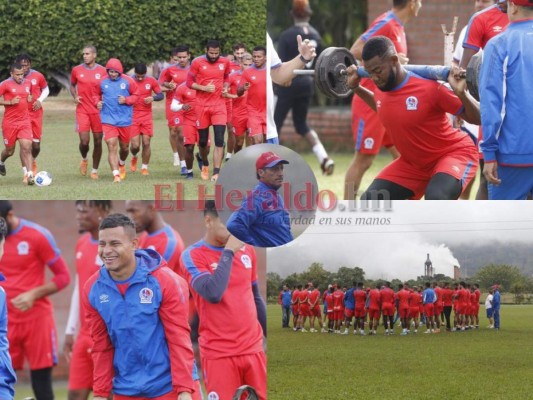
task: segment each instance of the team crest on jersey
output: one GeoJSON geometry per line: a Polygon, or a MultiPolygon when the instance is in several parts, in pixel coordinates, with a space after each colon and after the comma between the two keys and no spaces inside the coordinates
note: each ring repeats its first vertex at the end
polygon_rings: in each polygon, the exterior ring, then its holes
{"type": "Polygon", "coordinates": [[[460,172],[460,168],[458,166],[454,165],[451,167],[455,172],[459,173],[457,172],[460,172]]]}
{"type": "Polygon", "coordinates": [[[179,118],[175,118],[174,121],[175,124],[179,124],[180,123],[180,119],[179,118]]]}
{"type": "Polygon", "coordinates": [[[203,65],[205,66],[202,66],[202,69],[205,69],[203,70],[207,69],[207,66],[203,65]]]}
{"type": "Polygon", "coordinates": [[[219,400],[220,398],[217,392],[210,392],[207,399],[210,400],[219,400]]]}
{"type": "Polygon", "coordinates": [[[494,26],[493,29],[494,32],[497,33],[501,33],[503,31],[503,27],[499,26],[494,26]]]}
{"type": "Polygon", "coordinates": [[[104,88],[107,89],[108,87],[107,83],[105,86],[104,84],[104,88]]]}
{"type": "Polygon", "coordinates": [[[153,295],[153,291],[149,288],[142,288],[139,293],[140,299],[140,303],[143,304],[150,304],[152,303],[153,295]]]}
{"type": "Polygon", "coordinates": [[[409,111],[418,109],[418,100],[415,96],[411,96],[406,99],[406,109],[409,111]]]}
{"type": "Polygon", "coordinates": [[[150,84],[145,84],[145,89],[148,90],[150,89],[150,84]]]}
{"type": "Polygon", "coordinates": [[[376,103],[376,107],[379,108],[381,107],[381,102],[379,99],[376,103]]]}
{"type": "Polygon", "coordinates": [[[36,79],[32,79],[31,81],[32,85],[36,85],[37,83],[36,79]]]}
{"type": "Polygon", "coordinates": [[[219,69],[222,70],[225,68],[223,64],[219,64],[219,69]]]}
{"type": "Polygon", "coordinates": [[[374,139],[372,138],[366,138],[364,141],[364,148],[367,149],[372,149],[374,145],[374,139]]]}
{"type": "Polygon", "coordinates": [[[241,256],[241,261],[244,265],[246,269],[248,269],[252,268],[252,263],[251,258],[247,255],[245,254],[241,256]]]}
{"type": "Polygon", "coordinates": [[[28,242],[24,241],[22,241],[18,243],[17,248],[18,255],[28,255],[29,253],[29,246],[28,242]]]}
{"type": "Polygon", "coordinates": [[[120,86],[121,89],[125,89],[126,88],[126,84],[125,83],[121,83],[120,86]]]}
{"type": "MultiPolygon", "coordinates": [[[[101,75],[99,74],[95,74],[95,79],[100,79],[101,77],[101,75]]],[[[83,78],[83,75],[82,76],[83,78]]]]}
{"type": "Polygon", "coordinates": [[[83,253],[81,252],[77,252],[75,256],[77,260],[81,259],[83,255],[83,253]]]}
{"type": "Polygon", "coordinates": [[[213,263],[211,264],[210,265],[210,266],[214,272],[218,267],[218,263],[213,263]]]}
{"type": "Polygon", "coordinates": [[[109,301],[109,296],[107,294],[103,294],[99,296],[100,303],[108,303],[109,301]]]}
{"type": "Polygon", "coordinates": [[[30,92],[30,88],[29,87],[25,87],[25,90],[28,94],[30,92]]]}
{"type": "Polygon", "coordinates": [[[80,74],[80,78],[83,78],[84,76],[84,74],[80,74]]]}
{"type": "Polygon", "coordinates": [[[252,76],[251,79],[254,80],[256,79],[256,76],[252,76]]]}

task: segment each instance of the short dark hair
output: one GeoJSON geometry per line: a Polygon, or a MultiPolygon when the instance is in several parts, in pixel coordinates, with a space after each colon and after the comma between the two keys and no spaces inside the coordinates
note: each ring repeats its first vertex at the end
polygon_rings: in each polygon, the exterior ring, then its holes
{"type": "Polygon", "coordinates": [[[99,230],[109,229],[119,227],[123,227],[125,232],[127,232],[131,236],[135,237],[136,233],[136,229],[134,221],[131,218],[124,214],[118,213],[114,213],[104,218],[101,222],[99,226],[99,230]]]}
{"type": "Polygon", "coordinates": [[[7,214],[13,209],[12,203],[10,201],[6,200],[0,200],[0,217],[1,217],[5,219],[7,218],[7,214]]]}
{"type": "Polygon", "coordinates": [[[86,206],[97,208],[102,210],[103,211],[110,211],[112,207],[112,201],[108,200],[76,200],[74,205],[88,205],[86,206]]]}
{"type": "Polygon", "coordinates": [[[255,46],[253,50],[254,52],[261,51],[266,55],[266,48],[263,46],[255,46]]]}
{"type": "Polygon", "coordinates": [[[19,64],[23,61],[28,61],[30,64],[32,60],[28,53],[22,53],[18,55],[17,55],[15,59],[15,63],[19,63],[19,64]]]}
{"type": "Polygon", "coordinates": [[[171,53],[173,56],[181,52],[187,52],[189,55],[190,51],[189,45],[179,45],[173,48],[171,53]]]}
{"type": "Polygon", "coordinates": [[[210,215],[216,218],[218,218],[219,217],[218,212],[216,208],[216,204],[214,200],[206,200],[204,204],[204,216],[210,215]]]}
{"type": "Polygon", "coordinates": [[[19,63],[16,62],[11,65],[10,72],[12,72],[16,69],[21,70],[23,69],[23,66],[19,63]]]}
{"type": "Polygon", "coordinates": [[[387,53],[394,54],[395,50],[394,45],[390,39],[384,36],[375,36],[368,40],[363,47],[362,56],[363,61],[368,61],[376,56],[381,57],[385,56],[387,53]]]}
{"type": "Polygon", "coordinates": [[[7,235],[8,229],[6,220],[4,218],[0,217],[0,243],[7,235]]]}
{"type": "Polygon", "coordinates": [[[208,39],[206,43],[206,49],[213,48],[221,48],[221,44],[219,40],[212,39],[208,39]]]}
{"type": "Polygon", "coordinates": [[[246,45],[245,47],[244,43],[237,43],[232,46],[232,50],[234,51],[239,49],[242,48],[246,50],[246,45]]]}
{"type": "Polygon", "coordinates": [[[146,74],[147,70],[147,68],[146,64],[142,63],[136,63],[134,67],[134,73],[143,75],[146,74]]]}
{"type": "Polygon", "coordinates": [[[393,0],[393,7],[401,9],[406,7],[410,0],[393,0]]]}
{"type": "Polygon", "coordinates": [[[83,49],[90,49],[93,53],[97,54],[97,50],[95,46],[91,44],[88,44],[84,46],[83,49]]]}

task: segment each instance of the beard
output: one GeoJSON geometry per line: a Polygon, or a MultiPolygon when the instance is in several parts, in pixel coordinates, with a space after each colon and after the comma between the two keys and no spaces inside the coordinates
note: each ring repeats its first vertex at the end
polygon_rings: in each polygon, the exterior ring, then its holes
{"type": "Polygon", "coordinates": [[[216,57],[213,57],[213,58],[206,54],[206,56],[207,60],[211,63],[214,63],[219,59],[220,55],[216,57]]]}
{"type": "Polygon", "coordinates": [[[391,67],[389,76],[387,82],[382,86],[378,86],[378,87],[381,91],[386,92],[390,91],[396,87],[396,79],[397,75],[395,69],[391,67]]]}

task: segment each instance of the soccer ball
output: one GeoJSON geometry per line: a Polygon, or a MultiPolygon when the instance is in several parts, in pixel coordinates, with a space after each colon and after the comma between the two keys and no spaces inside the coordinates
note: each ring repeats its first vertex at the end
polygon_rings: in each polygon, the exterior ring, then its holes
{"type": "Polygon", "coordinates": [[[36,185],[39,186],[49,186],[52,182],[52,176],[49,172],[45,171],[41,171],[36,174],[36,175],[34,179],[36,185]]]}

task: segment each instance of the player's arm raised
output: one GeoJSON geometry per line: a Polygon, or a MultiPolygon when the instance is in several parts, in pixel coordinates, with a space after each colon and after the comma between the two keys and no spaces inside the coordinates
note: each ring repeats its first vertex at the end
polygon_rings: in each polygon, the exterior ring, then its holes
{"type": "Polygon", "coordinates": [[[477,125],[481,125],[480,108],[480,104],[467,91],[466,79],[461,77],[460,74],[464,71],[455,66],[452,66],[448,78],[448,82],[456,95],[461,101],[464,107],[464,111],[459,116],[467,122],[477,125]]]}
{"type": "Polygon", "coordinates": [[[298,34],[297,40],[299,55],[290,61],[284,62],[278,67],[271,70],[271,78],[274,83],[284,86],[289,86],[292,80],[295,76],[293,71],[297,69],[302,69],[305,65],[316,57],[316,49],[308,39],[302,41],[302,37],[298,34]]]}
{"type": "Polygon", "coordinates": [[[375,111],[376,111],[376,106],[373,93],[364,87],[360,86],[360,78],[357,72],[357,65],[352,65],[347,67],[346,71],[347,75],[347,83],[350,88],[354,89],[354,93],[357,95],[375,111]]]}

